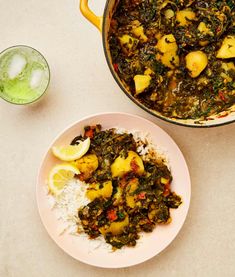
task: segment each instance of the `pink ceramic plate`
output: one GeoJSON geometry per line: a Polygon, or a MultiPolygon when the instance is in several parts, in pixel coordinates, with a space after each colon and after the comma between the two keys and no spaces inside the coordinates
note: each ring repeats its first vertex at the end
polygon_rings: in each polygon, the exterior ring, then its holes
{"type": "Polygon", "coordinates": [[[50,236],[57,244],[61,248],[67,253],[78,260],[91,265],[106,268],[118,268],[132,266],[145,261],[153,257],[159,253],[171,243],[181,229],[186,217],[189,208],[191,188],[189,172],[184,158],[180,150],[173,140],[163,130],[153,123],[140,117],[133,115],[121,113],[105,113],[91,116],[81,120],[68,128],[57,137],[48,150],[40,168],[38,177],[36,194],[39,212],[43,223],[50,236]],[[168,225],[163,226],[159,226],[151,233],[143,235],[141,239],[137,241],[136,247],[132,248],[127,248],[111,252],[104,247],[99,247],[95,248],[92,241],[83,236],[74,236],[66,233],[62,235],[60,233],[62,223],[57,219],[55,213],[51,209],[45,190],[45,181],[52,166],[56,163],[56,159],[52,155],[50,150],[53,145],[69,144],[73,138],[83,132],[83,127],[87,125],[93,125],[96,124],[101,124],[104,129],[108,129],[114,127],[123,128],[129,131],[139,131],[150,134],[153,142],[159,147],[165,150],[169,158],[170,166],[173,177],[172,189],[182,196],[183,203],[177,210],[171,209],[172,222],[168,225]]]}

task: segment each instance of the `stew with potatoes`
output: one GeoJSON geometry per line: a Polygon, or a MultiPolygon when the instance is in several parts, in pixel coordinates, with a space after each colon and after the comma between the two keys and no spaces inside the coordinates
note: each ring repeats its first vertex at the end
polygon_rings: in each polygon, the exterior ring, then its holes
{"type": "Polygon", "coordinates": [[[91,202],[79,209],[78,214],[85,232],[92,239],[103,236],[108,244],[112,245],[113,249],[118,249],[124,246],[135,246],[140,236],[140,232],[152,232],[157,224],[166,224],[171,222],[170,209],[172,208],[176,209],[181,203],[181,197],[171,190],[172,176],[164,158],[151,148],[149,146],[147,141],[136,140],[132,133],[118,132],[114,129],[102,130],[100,125],[86,127],[84,135],[76,137],[71,144],[74,145],[90,136],[91,143],[88,153],[80,159],[76,161],[76,165],[80,172],[79,177],[81,180],[89,184],[86,195],[91,202]]]}
{"type": "Polygon", "coordinates": [[[235,103],[235,0],[208,1],[194,0],[119,0],[112,17],[108,36],[108,40],[114,69],[131,94],[146,107],[167,117],[181,119],[207,119],[216,114],[228,111],[235,103]]]}

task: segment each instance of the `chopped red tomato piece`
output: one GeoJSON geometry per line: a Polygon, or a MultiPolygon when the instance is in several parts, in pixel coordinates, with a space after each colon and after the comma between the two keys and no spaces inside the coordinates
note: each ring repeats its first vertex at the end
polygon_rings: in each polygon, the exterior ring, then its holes
{"type": "Polygon", "coordinates": [[[90,129],[86,131],[85,134],[86,137],[93,138],[94,136],[94,130],[92,129],[90,129]]]}
{"type": "Polygon", "coordinates": [[[170,182],[166,183],[164,186],[164,190],[163,194],[164,196],[168,196],[170,193],[170,182]]]}
{"type": "Polygon", "coordinates": [[[146,192],[142,192],[138,194],[138,199],[145,199],[146,197],[146,192]]]}
{"type": "Polygon", "coordinates": [[[98,230],[98,227],[94,224],[91,228],[94,230],[98,230]]]}
{"type": "Polygon", "coordinates": [[[131,168],[133,172],[137,172],[139,168],[139,165],[137,164],[135,159],[132,159],[130,163],[131,168]]]}
{"type": "Polygon", "coordinates": [[[118,69],[118,65],[119,64],[115,63],[113,65],[115,72],[118,72],[119,68],[118,69]]]}
{"type": "Polygon", "coordinates": [[[107,216],[110,221],[114,221],[118,218],[117,214],[115,210],[110,210],[107,212],[107,216]]]}
{"type": "Polygon", "coordinates": [[[226,101],[226,99],[223,91],[219,91],[219,96],[222,101],[226,101]]]}

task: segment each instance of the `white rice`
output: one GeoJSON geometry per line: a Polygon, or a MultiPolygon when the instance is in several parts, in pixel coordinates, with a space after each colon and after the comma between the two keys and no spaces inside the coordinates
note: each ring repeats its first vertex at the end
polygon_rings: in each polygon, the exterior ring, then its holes
{"type": "MultiPolygon", "coordinates": [[[[72,235],[78,235],[84,237],[88,240],[88,236],[84,232],[82,225],[78,216],[78,209],[86,205],[90,202],[86,196],[86,192],[88,184],[77,179],[74,179],[68,182],[60,194],[56,197],[48,194],[49,200],[51,204],[51,208],[55,211],[58,221],[59,219],[63,224],[63,228],[59,231],[62,236],[66,232],[72,235]]],[[[162,161],[169,166],[168,160],[165,151],[153,144],[149,134],[137,131],[128,132],[124,129],[119,128],[115,131],[120,134],[125,133],[132,133],[135,141],[137,142],[137,151],[144,161],[147,161],[154,158],[162,161]]],[[[94,240],[90,240],[90,246],[87,252],[90,252],[100,247],[104,248],[112,252],[112,247],[105,242],[104,238],[101,236],[94,240]]]]}
{"type": "Polygon", "coordinates": [[[83,232],[83,229],[80,220],[78,216],[78,209],[86,205],[90,202],[87,198],[85,194],[86,194],[86,190],[88,186],[87,184],[77,179],[73,179],[68,182],[60,194],[56,196],[49,195],[49,199],[52,208],[55,212],[58,220],[62,222],[64,226],[60,233],[63,234],[66,230],[71,234],[75,234],[78,232],[83,232]]]}
{"type": "Polygon", "coordinates": [[[137,151],[138,153],[144,161],[148,161],[152,159],[159,160],[166,164],[169,168],[169,160],[167,154],[167,150],[162,148],[161,146],[161,148],[155,144],[153,142],[149,133],[144,133],[140,131],[136,131],[136,130],[129,132],[127,130],[119,128],[115,131],[120,134],[125,133],[130,133],[134,136],[133,137],[137,144],[137,151]]]}

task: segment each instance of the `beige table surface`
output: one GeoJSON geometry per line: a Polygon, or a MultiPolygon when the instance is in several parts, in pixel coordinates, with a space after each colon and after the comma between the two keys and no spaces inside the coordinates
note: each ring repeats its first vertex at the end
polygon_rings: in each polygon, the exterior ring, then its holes
{"type": "MultiPolygon", "coordinates": [[[[110,74],[104,57],[100,33],[79,14],[78,0],[1,0],[0,11],[0,50],[12,45],[23,44],[33,46],[42,52],[48,60],[51,70],[51,82],[47,95],[38,103],[26,107],[12,105],[0,100],[0,196],[0,277],[30,277],[111,276],[180,276],[235,276],[235,128],[235,124],[211,129],[194,129],[171,125],[155,118],[134,105],[120,90],[110,74]],[[68,125],[87,115],[105,111],[122,111],[140,115],[155,122],[172,136],[184,154],[190,170],[192,183],[192,198],[188,216],[182,230],[172,244],[160,254],[147,262],[131,268],[115,270],[100,269],[83,264],[73,259],[58,248],[47,234],[40,220],[35,199],[35,189],[37,172],[44,153],[48,145],[58,133],[68,125]]],[[[92,5],[96,11],[102,13],[105,0],[96,0],[92,5]]]]}

